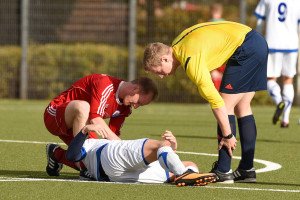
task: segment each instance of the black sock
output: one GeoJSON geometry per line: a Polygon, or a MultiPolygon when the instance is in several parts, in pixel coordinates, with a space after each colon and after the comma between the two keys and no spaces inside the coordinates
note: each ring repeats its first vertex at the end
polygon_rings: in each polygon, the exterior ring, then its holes
{"type": "MultiPolygon", "coordinates": [[[[221,172],[228,172],[231,168],[231,158],[226,147],[224,145],[219,151],[218,165],[217,170],[219,170],[221,172]]],[[[236,126],[235,117],[234,115],[230,115],[228,116],[231,128],[232,133],[235,137],[236,135],[236,126]]],[[[218,131],[217,131],[219,136],[222,136],[222,132],[218,124],[218,131]]],[[[221,140],[218,140],[218,144],[220,141],[221,140]]]]}
{"type": "Polygon", "coordinates": [[[240,139],[242,154],[242,158],[241,160],[238,168],[246,170],[251,169],[253,166],[254,155],[255,149],[256,140],[257,132],[254,116],[253,115],[249,115],[238,119],[238,123],[240,139]]]}

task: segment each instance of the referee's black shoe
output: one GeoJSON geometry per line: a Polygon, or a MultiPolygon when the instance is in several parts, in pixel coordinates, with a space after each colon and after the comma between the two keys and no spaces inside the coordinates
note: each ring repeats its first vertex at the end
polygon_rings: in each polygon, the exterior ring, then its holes
{"type": "Polygon", "coordinates": [[[254,168],[248,169],[250,170],[246,170],[240,169],[239,168],[237,169],[233,172],[234,180],[234,182],[238,182],[251,183],[255,183],[256,181],[256,173],[254,168]]]}
{"type": "Polygon", "coordinates": [[[226,183],[231,184],[229,183],[234,183],[234,178],[232,172],[232,170],[229,170],[231,171],[225,173],[218,170],[217,171],[218,161],[217,161],[213,163],[212,170],[211,169],[210,173],[215,173],[217,177],[216,180],[216,182],[221,183],[226,183]]]}

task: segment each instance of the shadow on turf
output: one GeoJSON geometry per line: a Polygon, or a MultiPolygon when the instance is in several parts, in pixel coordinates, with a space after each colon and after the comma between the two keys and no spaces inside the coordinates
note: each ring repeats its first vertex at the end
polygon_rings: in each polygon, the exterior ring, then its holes
{"type": "MultiPolygon", "coordinates": [[[[288,141],[274,140],[258,139],[257,138],[257,142],[275,143],[279,143],[292,144],[300,144],[300,142],[298,141],[288,141]]],[[[182,135],[176,135],[176,138],[192,138],[201,139],[212,140],[216,140],[216,137],[210,136],[204,136],[198,135],[200,136],[182,135]]],[[[152,134],[152,136],[162,137],[160,135],[152,134]]]]}
{"type": "Polygon", "coordinates": [[[52,178],[50,179],[55,178],[62,179],[60,178],[67,179],[78,179],[78,175],[80,174],[68,173],[60,173],[62,174],[58,177],[52,176],[53,177],[48,176],[46,172],[44,171],[23,171],[5,170],[0,170],[0,176],[10,177],[15,178],[52,178]]]}

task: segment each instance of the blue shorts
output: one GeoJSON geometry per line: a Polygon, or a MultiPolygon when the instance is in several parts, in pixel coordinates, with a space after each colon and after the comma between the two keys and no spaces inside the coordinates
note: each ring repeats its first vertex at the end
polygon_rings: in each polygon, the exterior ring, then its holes
{"type": "Polygon", "coordinates": [[[223,76],[222,82],[220,88],[220,92],[229,94],[233,94],[250,92],[262,90],[267,90],[267,67],[268,51],[268,47],[266,42],[262,35],[255,31],[256,30],[251,30],[246,36],[244,41],[241,46],[237,48],[233,55],[228,60],[223,76]]]}

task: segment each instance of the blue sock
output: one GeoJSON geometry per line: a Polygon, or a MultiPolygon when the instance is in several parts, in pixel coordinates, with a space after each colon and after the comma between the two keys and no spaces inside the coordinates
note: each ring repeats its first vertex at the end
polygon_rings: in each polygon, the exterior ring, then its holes
{"type": "Polygon", "coordinates": [[[256,140],[257,132],[254,116],[253,115],[249,115],[238,119],[238,123],[240,139],[242,154],[242,158],[241,160],[238,168],[246,170],[251,169],[253,166],[254,155],[255,149],[256,140]]]}
{"type": "MultiPolygon", "coordinates": [[[[231,158],[226,147],[223,146],[219,151],[218,163],[217,170],[224,173],[230,171],[231,167],[231,158]]],[[[234,136],[236,136],[236,126],[235,117],[234,115],[230,115],[228,116],[231,128],[231,130],[234,136]]],[[[222,136],[222,132],[218,124],[218,135],[222,136]]],[[[218,140],[218,144],[220,141],[221,140],[218,140]]]]}

